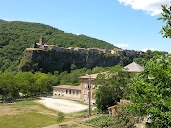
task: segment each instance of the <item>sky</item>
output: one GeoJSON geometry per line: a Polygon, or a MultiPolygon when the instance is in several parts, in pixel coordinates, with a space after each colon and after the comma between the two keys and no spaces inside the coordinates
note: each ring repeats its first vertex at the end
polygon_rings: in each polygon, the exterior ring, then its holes
{"type": "Polygon", "coordinates": [[[85,35],[102,40],[124,49],[143,50],[147,50],[147,49],[163,51],[171,52],[171,39],[165,38],[159,33],[161,29],[164,24],[162,21],[157,20],[157,18],[161,17],[161,4],[170,4],[170,0],[0,0],[0,19],[11,21],[19,21],[36,22],[46,24],[54,27],[69,33],[77,34],[77,35],[81,34],[85,35]]]}

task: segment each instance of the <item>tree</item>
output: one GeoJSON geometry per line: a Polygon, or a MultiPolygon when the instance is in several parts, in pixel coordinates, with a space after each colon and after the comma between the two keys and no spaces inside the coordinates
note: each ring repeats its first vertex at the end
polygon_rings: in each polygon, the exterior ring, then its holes
{"type": "Polygon", "coordinates": [[[40,95],[44,93],[47,93],[52,91],[52,86],[56,84],[56,77],[49,73],[47,74],[39,72],[35,72],[34,74],[31,72],[19,72],[16,76],[16,83],[20,89],[19,91],[24,94],[26,98],[30,96],[36,96],[40,95]]]}
{"type": "Polygon", "coordinates": [[[19,93],[19,87],[17,86],[15,77],[12,73],[8,73],[8,72],[6,73],[2,73],[0,76],[0,95],[2,95],[2,101],[5,102],[11,102],[15,100],[17,97],[18,99],[19,93]]]}
{"type": "Polygon", "coordinates": [[[128,107],[131,111],[140,116],[149,116],[152,120],[151,124],[148,126],[154,128],[154,127],[158,128],[162,128],[166,127],[171,126],[171,80],[170,82],[171,76],[171,61],[169,57],[165,56],[157,57],[159,56],[152,58],[146,65],[143,73],[133,79],[132,84],[129,85],[130,91],[130,99],[132,103],[131,106],[128,107]]]}
{"type": "Polygon", "coordinates": [[[34,75],[36,90],[36,91],[39,95],[43,95],[41,94],[49,92],[49,90],[53,90],[49,88],[53,88],[52,87],[55,83],[56,78],[52,75],[51,74],[47,74],[39,72],[36,72],[34,75]]]}
{"type": "Polygon", "coordinates": [[[146,52],[141,54],[139,57],[140,58],[135,58],[134,61],[135,62],[141,65],[142,66],[144,66],[149,60],[155,56],[160,55],[166,55],[164,54],[166,53],[162,52],[155,50],[156,51],[147,50],[146,52]]]}
{"type": "Polygon", "coordinates": [[[127,76],[129,75],[125,73],[120,66],[115,66],[113,69],[108,72],[106,72],[102,74],[98,75],[96,82],[96,85],[100,85],[99,86],[95,93],[96,93],[96,100],[97,108],[102,111],[108,110],[107,109],[107,108],[114,105],[122,98],[123,98],[126,91],[126,86],[128,81],[127,76]]]}
{"type": "Polygon", "coordinates": [[[73,70],[77,69],[77,66],[73,64],[72,63],[70,69],[73,70]]]}
{"type": "Polygon", "coordinates": [[[163,13],[162,11],[161,15],[162,13],[162,17],[157,19],[160,20],[161,20],[166,23],[165,26],[163,26],[160,32],[160,33],[164,35],[162,36],[167,38],[167,37],[171,38],[171,6],[163,5],[162,6],[163,13]]]}
{"type": "Polygon", "coordinates": [[[35,81],[36,81],[32,72],[19,72],[16,76],[16,81],[18,86],[19,86],[21,94],[22,92],[24,96],[25,95],[26,98],[32,96],[34,96],[35,95],[37,90],[36,89],[35,81]]]}

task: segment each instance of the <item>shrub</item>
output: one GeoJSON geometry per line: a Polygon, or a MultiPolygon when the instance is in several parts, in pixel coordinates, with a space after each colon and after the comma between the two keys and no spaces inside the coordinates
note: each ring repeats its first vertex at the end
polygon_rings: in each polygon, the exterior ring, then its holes
{"type": "Polygon", "coordinates": [[[65,117],[65,116],[63,112],[58,112],[57,117],[57,122],[59,122],[59,123],[63,121],[65,117]]]}

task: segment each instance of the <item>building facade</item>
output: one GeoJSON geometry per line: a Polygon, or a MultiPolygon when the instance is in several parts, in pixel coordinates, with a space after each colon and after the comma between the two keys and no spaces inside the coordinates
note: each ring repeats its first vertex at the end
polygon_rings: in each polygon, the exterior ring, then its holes
{"type": "Polygon", "coordinates": [[[53,86],[53,98],[60,98],[67,99],[76,100],[80,100],[81,98],[81,87],[79,86],[63,85],[59,85],[61,86],[53,86]]]}
{"type": "Polygon", "coordinates": [[[93,105],[95,102],[95,84],[94,86],[95,78],[96,80],[98,74],[91,74],[93,75],[89,75],[81,76],[80,79],[81,84],[78,86],[65,85],[53,86],[53,98],[58,98],[67,99],[83,101],[83,102],[87,103],[89,102],[89,98],[90,96],[90,101],[93,105]]]}
{"type": "MultiPolygon", "coordinates": [[[[80,84],[79,86],[63,85],[57,86],[53,86],[53,98],[59,98],[75,100],[84,101],[82,102],[88,103],[89,101],[89,96],[90,98],[91,105],[95,103],[95,91],[96,87],[95,84],[94,84],[98,74],[90,74],[92,75],[87,75],[79,77],[80,79],[80,84]]],[[[142,72],[144,70],[143,67],[142,67],[134,62],[124,67],[126,73],[127,72],[142,72]]],[[[105,74],[108,72],[104,72],[100,74],[105,74]]]]}

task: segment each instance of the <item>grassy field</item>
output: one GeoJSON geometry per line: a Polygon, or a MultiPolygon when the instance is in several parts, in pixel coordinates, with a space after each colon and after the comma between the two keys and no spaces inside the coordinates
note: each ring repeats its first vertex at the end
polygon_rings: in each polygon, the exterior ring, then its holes
{"type": "MultiPolygon", "coordinates": [[[[51,128],[55,128],[61,125],[63,127],[62,125],[66,125],[66,127],[75,128],[92,128],[89,126],[84,124],[88,117],[88,110],[86,110],[78,112],[73,113],[65,114],[65,118],[64,121],[60,124],[58,124],[57,119],[57,111],[47,108],[41,104],[35,101],[31,100],[25,100],[27,101],[23,101],[17,102],[13,104],[0,104],[0,128],[40,128],[44,127],[51,128]]],[[[92,112],[92,116],[93,115],[97,112],[92,112]]]]}
{"type": "Polygon", "coordinates": [[[0,124],[1,128],[35,128],[51,125],[57,123],[56,120],[56,118],[54,116],[48,115],[43,114],[35,112],[29,112],[20,114],[15,115],[5,116],[0,117],[0,124]]]}
{"type": "Polygon", "coordinates": [[[56,118],[57,112],[53,110],[49,109],[38,103],[34,101],[21,101],[14,104],[0,104],[0,127],[3,128],[37,128],[46,126],[50,125],[55,124],[57,123],[56,118]]]}

